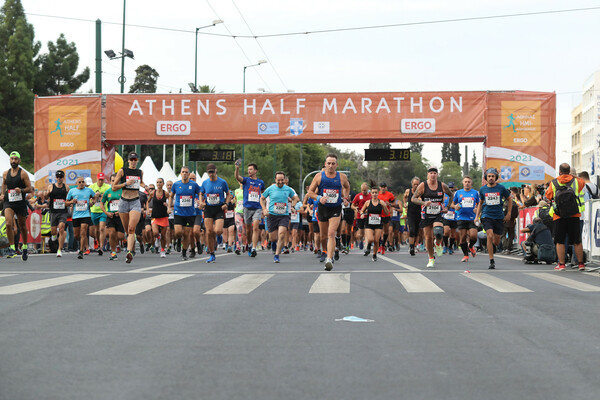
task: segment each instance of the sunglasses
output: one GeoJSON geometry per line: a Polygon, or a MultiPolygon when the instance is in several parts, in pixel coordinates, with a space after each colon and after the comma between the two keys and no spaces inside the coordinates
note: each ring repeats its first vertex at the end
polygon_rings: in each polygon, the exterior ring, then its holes
{"type": "Polygon", "coordinates": [[[133,159],[129,159],[129,161],[138,161],[138,159],[136,158],[131,158],[133,159]]]}
{"type": "Polygon", "coordinates": [[[215,170],[210,170],[206,172],[210,174],[215,173],[215,170]]]}
{"type": "Polygon", "coordinates": [[[64,178],[64,175],[57,175],[56,177],[57,179],[61,179],[64,178]]]}

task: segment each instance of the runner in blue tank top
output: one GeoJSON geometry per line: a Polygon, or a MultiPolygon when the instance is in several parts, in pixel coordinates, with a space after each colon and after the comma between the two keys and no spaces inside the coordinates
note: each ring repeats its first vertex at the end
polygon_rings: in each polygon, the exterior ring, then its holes
{"type": "Polygon", "coordinates": [[[207,263],[215,262],[216,258],[214,254],[216,242],[216,236],[223,234],[224,220],[224,212],[227,208],[226,204],[231,200],[231,196],[227,182],[217,176],[217,167],[213,164],[208,164],[206,168],[209,178],[202,183],[201,187],[201,191],[204,197],[201,201],[201,206],[204,210],[204,221],[206,233],[207,250],[210,255],[207,263]]]}
{"type": "Polygon", "coordinates": [[[314,199],[319,203],[318,214],[321,244],[323,249],[327,249],[325,255],[321,257],[321,261],[325,261],[325,270],[330,271],[333,267],[333,260],[330,256],[334,254],[336,245],[336,235],[341,219],[342,202],[344,198],[349,201],[350,184],[346,175],[336,171],[337,167],[337,156],[334,154],[328,154],[325,161],[325,166],[323,171],[315,176],[309,188],[309,196],[314,199]]]}

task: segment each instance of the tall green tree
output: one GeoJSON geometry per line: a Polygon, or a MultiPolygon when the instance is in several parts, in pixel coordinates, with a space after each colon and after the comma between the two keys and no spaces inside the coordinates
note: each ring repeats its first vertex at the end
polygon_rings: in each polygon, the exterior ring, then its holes
{"type": "Polygon", "coordinates": [[[424,144],[422,143],[418,143],[414,142],[410,144],[410,149],[411,153],[422,153],[424,146],[424,144]]]}
{"type": "Polygon", "coordinates": [[[33,165],[33,89],[35,70],[33,61],[40,48],[40,43],[34,41],[34,30],[32,25],[28,24],[22,4],[20,0],[6,0],[0,11],[0,146],[10,152],[14,150],[19,151],[22,157],[22,163],[25,168],[31,169],[33,165]]]}
{"type": "Polygon", "coordinates": [[[130,86],[129,93],[156,93],[157,86],[157,82],[159,75],[157,71],[153,68],[146,64],[140,66],[135,70],[136,76],[133,84],[130,86]]]}
{"type": "Polygon", "coordinates": [[[447,184],[449,182],[454,182],[456,186],[460,186],[460,182],[462,181],[462,168],[457,162],[453,161],[447,161],[442,163],[442,167],[439,175],[441,181],[447,184]]]}
{"type": "Polygon", "coordinates": [[[74,42],[69,43],[62,33],[54,44],[51,40],[48,43],[48,53],[42,54],[35,60],[34,65],[36,69],[36,75],[34,85],[34,93],[41,96],[48,96],[75,93],[90,77],[90,70],[87,66],[81,73],[76,75],[79,65],[79,57],[76,46],[74,42]]]}
{"type": "Polygon", "coordinates": [[[441,150],[442,156],[442,163],[449,161],[454,161],[460,165],[460,157],[461,157],[460,153],[459,144],[457,143],[444,143],[441,150]]]}

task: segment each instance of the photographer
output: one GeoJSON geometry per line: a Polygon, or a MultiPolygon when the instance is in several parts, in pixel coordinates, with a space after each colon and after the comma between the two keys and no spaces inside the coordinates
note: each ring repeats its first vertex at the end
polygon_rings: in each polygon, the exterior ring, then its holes
{"type": "Polygon", "coordinates": [[[551,232],[546,225],[542,221],[540,217],[535,217],[531,224],[521,230],[521,233],[529,233],[527,240],[521,243],[524,254],[524,262],[535,262],[539,261],[554,262],[556,255],[554,251],[554,246],[551,232]],[[542,245],[544,250],[550,250],[550,254],[547,255],[538,253],[542,245]],[[539,256],[541,256],[542,260],[538,260],[539,256]]]}
{"type": "Polygon", "coordinates": [[[538,202],[536,195],[537,195],[537,190],[533,187],[530,185],[522,185],[522,191],[521,189],[520,199],[522,203],[524,208],[536,206],[538,202]]]}

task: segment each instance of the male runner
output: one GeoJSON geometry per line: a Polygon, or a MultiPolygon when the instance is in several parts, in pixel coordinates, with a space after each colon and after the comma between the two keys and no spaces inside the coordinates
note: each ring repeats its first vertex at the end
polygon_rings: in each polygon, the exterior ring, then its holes
{"type": "Polygon", "coordinates": [[[66,237],[65,229],[68,216],[68,212],[66,204],[66,200],[68,191],[64,181],[65,173],[61,169],[55,172],[56,183],[49,185],[47,190],[48,192],[50,215],[52,241],[58,240],[57,257],[62,257],[62,250],[66,237]]]}
{"type": "Polygon", "coordinates": [[[363,250],[364,246],[363,242],[364,236],[364,232],[366,220],[366,215],[364,215],[360,212],[367,201],[371,199],[371,194],[370,194],[368,185],[365,181],[361,185],[361,192],[354,196],[354,198],[352,201],[356,215],[356,223],[357,231],[356,238],[359,242],[359,249],[363,250]]]}
{"type": "Polygon", "coordinates": [[[272,249],[275,250],[274,262],[279,264],[281,251],[286,241],[285,237],[290,223],[289,207],[288,206],[289,199],[291,199],[293,208],[299,200],[299,198],[294,190],[285,184],[285,173],[281,171],[277,171],[275,179],[276,183],[272,185],[263,192],[260,201],[264,216],[267,217],[267,223],[272,249]],[[267,208],[267,198],[269,198],[269,203],[267,208]]]}
{"type": "Polygon", "coordinates": [[[319,225],[321,242],[322,246],[326,243],[326,253],[329,257],[325,258],[325,270],[330,271],[333,267],[333,260],[330,255],[334,254],[336,246],[336,234],[341,218],[341,208],[342,200],[349,197],[350,187],[348,179],[345,174],[336,171],[338,164],[336,154],[331,153],[326,156],[325,163],[325,170],[315,176],[309,188],[309,196],[319,203],[318,212],[319,225]]]}
{"type": "Polygon", "coordinates": [[[380,188],[378,198],[383,201],[389,206],[388,211],[384,210],[382,216],[383,231],[380,249],[381,255],[385,254],[386,247],[389,234],[389,229],[391,218],[391,208],[395,206],[395,197],[392,192],[387,190],[387,184],[383,182],[379,184],[380,188]]]}
{"type": "Polygon", "coordinates": [[[235,179],[242,185],[243,191],[244,220],[248,246],[252,243],[252,247],[248,249],[248,255],[252,257],[256,257],[259,238],[259,227],[262,214],[262,210],[260,200],[261,192],[265,190],[265,185],[263,181],[257,178],[258,166],[253,163],[248,164],[248,177],[242,177],[239,173],[239,169],[241,165],[241,160],[235,161],[235,179]]]}
{"type": "Polygon", "coordinates": [[[495,269],[495,265],[494,254],[504,232],[504,223],[509,221],[513,204],[512,197],[509,190],[503,186],[496,183],[499,176],[497,169],[493,168],[489,168],[486,172],[487,185],[480,187],[479,194],[482,201],[478,204],[475,221],[479,221],[481,218],[481,223],[487,235],[487,246],[490,262],[489,269],[495,269]],[[507,215],[504,217],[503,204],[507,200],[508,208],[507,215]]]}
{"type": "MultiPolygon", "coordinates": [[[[435,238],[435,250],[438,257],[442,255],[443,251],[442,244],[444,231],[442,213],[447,211],[443,203],[443,195],[446,193],[453,198],[453,194],[445,183],[438,181],[438,169],[432,166],[428,171],[427,181],[419,184],[412,197],[412,202],[421,206],[421,227],[423,228],[426,246],[429,257],[427,268],[433,268],[435,263],[434,248],[434,236],[435,238]]],[[[448,206],[452,207],[452,201],[448,206]]]]}
{"type": "Polygon", "coordinates": [[[7,258],[16,258],[14,230],[14,221],[16,215],[22,241],[22,260],[26,261],[28,257],[27,243],[28,233],[26,221],[28,213],[26,194],[34,192],[30,180],[26,172],[20,166],[21,157],[18,152],[14,151],[10,153],[10,162],[11,168],[3,173],[2,189],[0,193],[0,201],[4,201],[3,207],[6,224],[6,231],[9,243],[7,258]]]}
{"type": "Polygon", "coordinates": [[[90,210],[91,214],[92,225],[90,227],[90,236],[95,239],[95,244],[94,248],[98,248],[98,255],[102,257],[104,243],[106,236],[106,226],[107,216],[102,211],[100,204],[103,195],[111,186],[105,182],[105,174],[101,172],[97,174],[97,182],[89,186],[90,189],[99,194],[98,201],[92,205],[90,210]]]}
{"type": "Polygon", "coordinates": [[[201,206],[204,210],[204,221],[206,232],[207,251],[210,255],[207,263],[215,262],[216,258],[214,253],[216,245],[216,236],[223,234],[224,220],[224,212],[227,208],[226,203],[230,202],[231,196],[229,192],[229,188],[227,182],[223,179],[218,177],[216,165],[209,163],[206,168],[209,178],[202,183],[201,190],[203,197],[201,200],[201,206]]]}
{"type": "Polygon", "coordinates": [[[74,229],[74,237],[80,239],[80,247],[77,259],[83,259],[84,252],[85,252],[89,245],[88,236],[88,227],[92,224],[89,207],[92,201],[96,201],[100,196],[88,187],[86,187],[84,178],[80,176],[76,181],[77,187],[70,190],[67,195],[66,205],[68,206],[73,205],[73,216],[72,221],[74,229]]]}
{"type": "Polygon", "coordinates": [[[475,211],[479,204],[480,200],[479,194],[476,190],[472,189],[472,178],[466,175],[463,179],[463,188],[455,193],[453,201],[457,219],[457,226],[459,237],[459,245],[463,253],[462,263],[469,260],[469,251],[472,257],[476,257],[476,252],[473,246],[477,239],[477,230],[474,223],[475,215],[475,211]]]}
{"type": "Polygon", "coordinates": [[[181,176],[181,180],[175,182],[171,189],[172,195],[169,200],[169,205],[168,209],[169,213],[173,210],[174,214],[174,239],[182,239],[182,245],[181,256],[183,260],[187,260],[187,249],[192,240],[191,236],[196,214],[194,203],[195,196],[202,192],[199,185],[189,179],[190,173],[189,167],[183,166],[180,171],[181,176]]]}
{"type": "Polygon", "coordinates": [[[409,232],[409,252],[411,256],[415,256],[415,248],[420,231],[421,213],[421,207],[417,204],[413,203],[412,199],[417,188],[421,182],[419,177],[413,177],[411,181],[411,188],[406,189],[404,196],[404,202],[407,206],[407,214],[406,221],[409,232]]]}

